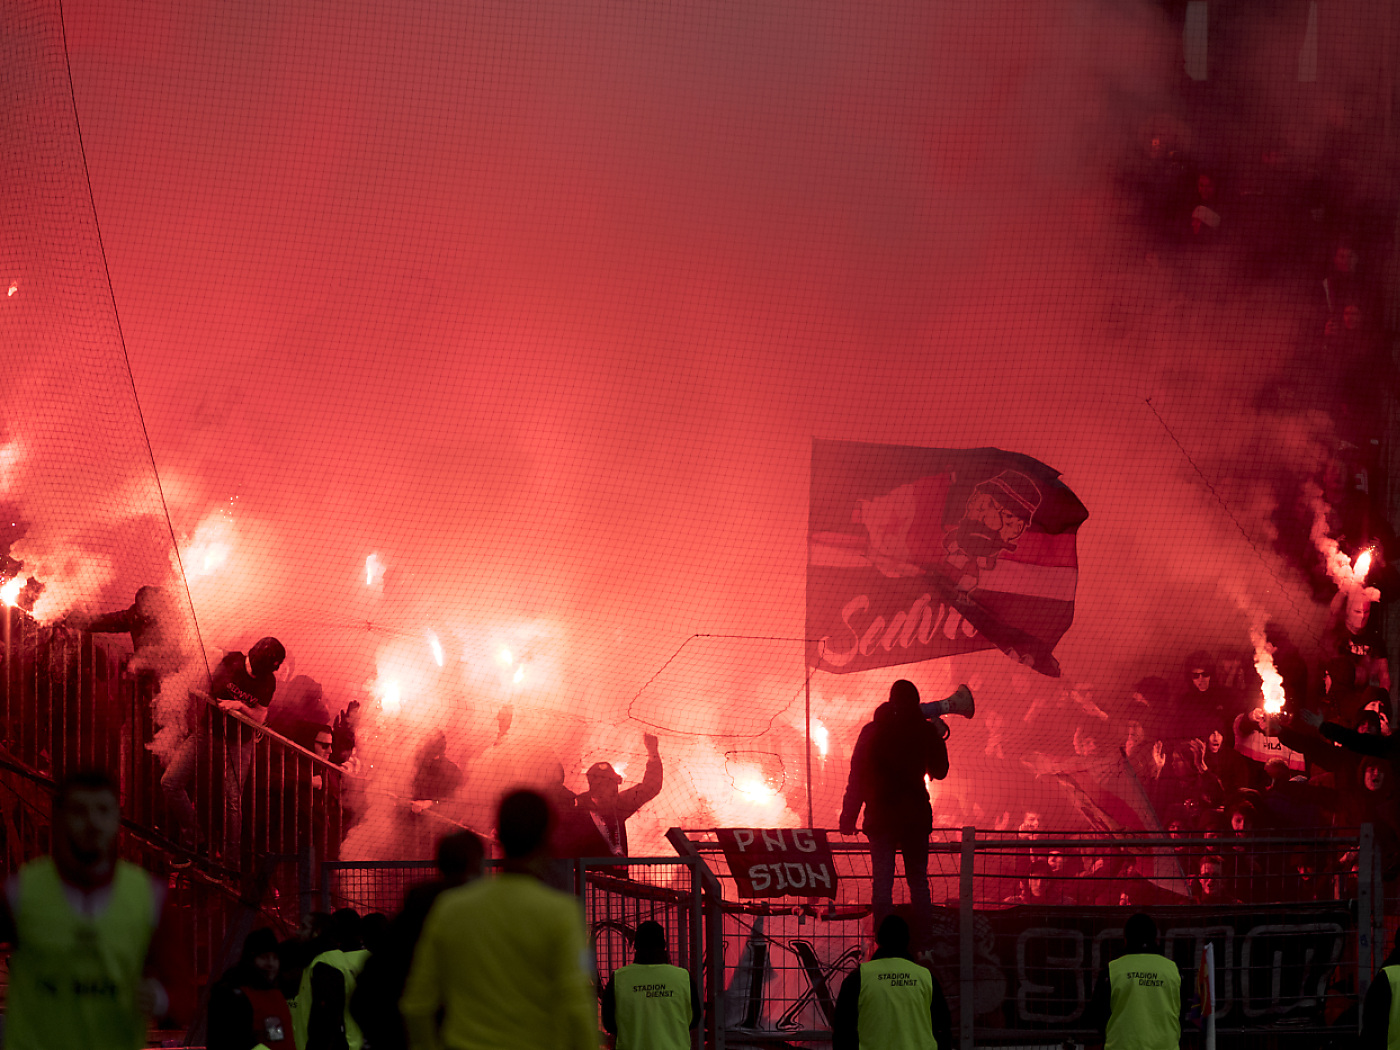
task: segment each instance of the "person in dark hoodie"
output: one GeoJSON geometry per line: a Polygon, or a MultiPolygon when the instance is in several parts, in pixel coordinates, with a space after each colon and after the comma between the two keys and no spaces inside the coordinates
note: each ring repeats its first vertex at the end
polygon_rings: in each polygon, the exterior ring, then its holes
{"type": "Polygon", "coordinates": [[[398,1006],[424,922],[438,896],[447,890],[463,885],[483,875],[485,850],[481,838],[471,831],[463,830],[444,836],[438,843],[435,857],[440,878],[411,887],[405,896],[402,909],[390,922],[378,949],[373,951],[358,980],[350,1005],[351,1014],[360,1025],[367,1045],[376,1050],[407,1050],[407,1035],[398,1006]]]}
{"type": "Polygon", "coordinates": [[[278,984],[280,961],[278,940],[271,929],[261,928],[251,932],[245,940],[240,958],[210,989],[208,1011],[208,1050],[251,1050],[256,1047],[264,1047],[268,1050],[295,1050],[291,1010],[278,984]]]}
{"type": "Polygon", "coordinates": [[[942,781],[950,769],[946,744],[947,728],[941,720],[931,721],[920,711],[918,689],[905,679],[891,685],[889,700],[878,707],[871,722],[862,728],[855,745],[839,823],[842,834],[854,834],[859,815],[864,808],[863,829],[870,845],[874,920],[878,922],[891,911],[896,850],[903,855],[905,875],[921,932],[932,914],[927,874],[928,841],[932,828],[932,811],[924,777],[942,781]]]}

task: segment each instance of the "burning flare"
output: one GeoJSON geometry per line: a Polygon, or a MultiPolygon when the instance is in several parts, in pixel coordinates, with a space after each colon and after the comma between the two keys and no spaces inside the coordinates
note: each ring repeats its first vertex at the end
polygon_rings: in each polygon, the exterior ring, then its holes
{"type": "Polygon", "coordinates": [[[1274,665],[1272,646],[1268,643],[1262,628],[1256,626],[1251,629],[1251,639],[1255,648],[1255,667],[1262,681],[1263,709],[1266,713],[1277,714],[1282,711],[1285,699],[1282,678],[1274,665]]]}
{"type": "Polygon", "coordinates": [[[376,551],[367,556],[365,563],[366,586],[372,586],[382,582],[386,568],[376,551]]]}
{"type": "Polygon", "coordinates": [[[812,722],[811,735],[819,756],[823,759],[827,757],[829,752],[830,736],[828,729],[820,720],[813,718],[812,722]]]}
{"type": "Polygon", "coordinates": [[[25,583],[20,577],[16,576],[5,582],[0,588],[0,599],[6,606],[13,607],[17,605],[20,593],[25,583]]]}
{"type": "Polygon", "coordinates": [[[385,683],[382,690],[381,703],[383,711],[387,714],[398,714],[402,709],[402,700],[399,682],[391,680],[385,683]]]}
{"type": "Polygon", "coordinates": [[[434,659],[438,667],[443,667],[445,660],[444,650],[437,634],[429,628],[426,633],[428,643],[434,659]]]}

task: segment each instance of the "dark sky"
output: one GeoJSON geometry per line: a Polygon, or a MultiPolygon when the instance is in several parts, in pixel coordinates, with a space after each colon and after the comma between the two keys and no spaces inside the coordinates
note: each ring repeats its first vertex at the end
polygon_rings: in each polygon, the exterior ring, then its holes
{"type": "MultiPolygon", "coordinates": [[[[1117,696],[1127,680],[1198,645],[1246,647],[1251,613],[1315,624],[1300,586],[1268,548],[1276,476],[1316,467],[1327,418],[1258,412],[1257,398],[1299,341],[1294,290],[1156,250],[1118,176],[1141,158],[1147,126],[1190,124],[1180,96],[1179,37],[1161,7],[1151,2],[809,3],[103,3],[69,0],[64,12],[91,184],[134,380],[207,645],[235,648],[274,632],[337,702],[399,682],[405,709],[375,731],[398,749],[393,768],[429,725],[448,724],[483,793],[548,752],[574,772],[600,756],[640,761],[639,726],[623,721],[629,702],[691,633],[801,635],[810,440],[815,437],[930,446],[1011,448],[1053,465],[1086,505],[1077,621],[1059,650],[1068,677],[1117,696]],[[1249,544],[1147,405],[1149,397],[1250,535],[1249,544]],[[520,750],[485,748],[508,701],[520,750]],[[388,567],[382,583],[364,584],[369,553],[388,567]],[[435,668],[426,630],[443,639],[447,667],[435,668]]],[[[58,579],[64,554],[84,545],[111,564],[49,594],[116,607],[164,553],[131,406],[113,402],[125,460],[77,488],[103,494],[75,509],[67,492],[74,452],[34,426],[36,403],[92,404],[123,377],[109,329],[97,327],[91,369],[75,377],[52,344],[34,354],[41,395],[7,405],[9,439],[23,449],[9,490],[31,525],[27,551],[58,579]]],[[[706,738],[668,735],[662,750],[697,772],[668,786],[661,823],[703,819],[690,800],[714,789],[726,728],[769,710],[793,732],[801,647],[712,641],[689,647],[642,699],[706,738]]],[[[84,188],[58,129],[51,139],[68,210],[50,216],[44,258],[11,252],[22,298],[61,271],[100,306],[106,293],[88,241],[66,242],[87,268],[63,271],[64,222],[81,226],[84,188]]],[[[818,710],[845,740],[888,685],[888,677],[815,680],[818,710]]],[[[933,691],[969,674],[1004,675],[996,654],[908,671],[933,691]]],[[[1277,130],[1304,164],[1321,139],[1312,110],[1277,130]]],[[[32,110],[57,127],[64,108],[50,99],[32,110]]],[[[1276,114],[1278,95],[1259,91],[1259,113],[1276,114]]]]}

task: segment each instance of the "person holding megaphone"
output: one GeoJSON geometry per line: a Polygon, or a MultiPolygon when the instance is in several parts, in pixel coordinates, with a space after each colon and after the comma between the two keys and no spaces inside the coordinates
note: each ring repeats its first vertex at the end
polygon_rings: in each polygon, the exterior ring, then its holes
{"type": "Polygon", "coordinates": [[[842,834],[854,835],[862,807],[864,812],[863,830],[869,842],[871,857],[873,921],[877,926],[892,910],[895,853],[901,853],[919,935],[925,933],[932,914],[927,868],[932,811],[925,779],[943,780],[950,768],[945,740],[950,733],[942,716],[955,713],[971,718],[975,711],[973,697],[966,684],[942,701],[921,704],[917,687],[905,679],[892,684],[888,701],[878,706],[871,721],[862,728],[854,748],[839,825],[842,834]]]}

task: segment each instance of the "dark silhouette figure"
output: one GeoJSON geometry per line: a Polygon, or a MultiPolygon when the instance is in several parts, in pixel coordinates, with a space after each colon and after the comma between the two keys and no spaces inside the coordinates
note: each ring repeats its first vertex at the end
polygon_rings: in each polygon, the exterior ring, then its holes
{"type": "Polygon", "coordinates": [[[929,721],[919,709],[919,691],[910,681],[898,680],[890,688],[890,699],[877,708],[873,720],[862,728],[855,745],[840,820],[841,833],[854,834],[858,816],[864,807],[863,829],[871,847],[872,901],[877,922],[891,910],[895,852],[903,854],[905,876],[921,930],[932,914],[927,875],[928,840],[932,827],[932,812],[924,777],[942,781],[949,771],[944,725],[929,721]]]}
{"type": "Polygon", "coordinates": [[[874,1046],[926,1046],[930,1034],[940,1048],[951,1046],[951,1016],[940,983],[927,968],[914,961],[910,955],[910,928],[902,917],[890,914],[882,921],[876,935],[877,948],[870,961],[859,965],[844,979],[837,998],[833,1028],[833,1050],[853,1050],[874,1046]],[[921,1029],[926,1010],[928,1028],[921,1029]]]}

